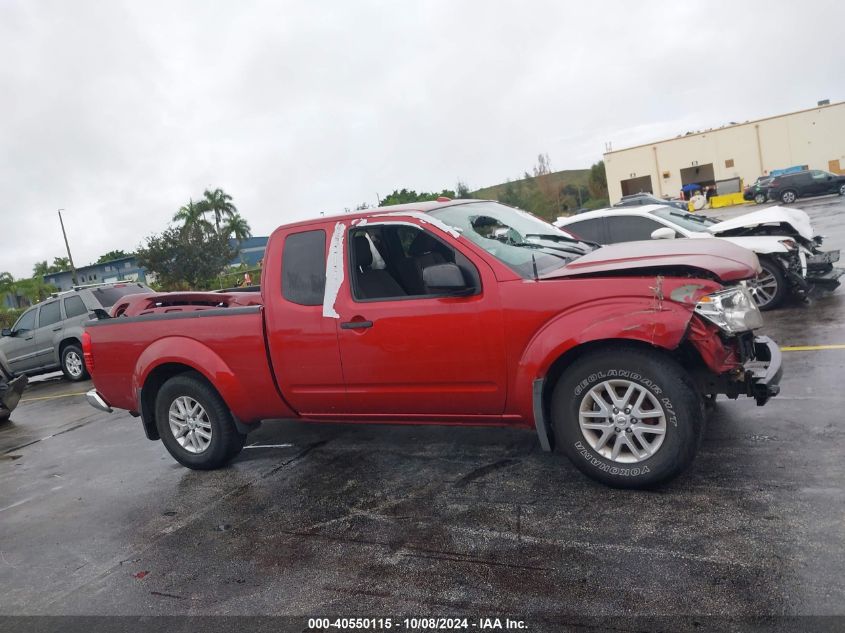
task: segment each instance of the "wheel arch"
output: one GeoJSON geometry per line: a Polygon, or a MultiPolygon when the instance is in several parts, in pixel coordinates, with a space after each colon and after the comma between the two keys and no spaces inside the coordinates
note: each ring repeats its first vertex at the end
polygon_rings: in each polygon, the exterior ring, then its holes
{"type": "Polygon", "coordinates": [[[57,350],[57,357],[56,361],[61,367],[62,358],[65,348],[71,345],[75,345],[79,346],[80,350],[82,349],[81,339],[76,335],[72,335],[62,339],[59,344],[57,350]]]}
{"type": "Polygon", "coordinates": [[[139,391],[138,402],[141,418],[147,438],[151,440],[156,440],[160,439],[156,424],[155,411],[155,401],[161,387],[170,379],[176,376],[188,373],[192,373],[204,379],[205,378],[192,367],[183,363],[167,362],[157,366],[150,371],[139,391]]]}
{"type": "Polygon", "coordinates": [[[672,351],[662,347],[658,347],[640,339],[620,338],[610,338],[588,341],[570,348],[564,352],[553,361],[543,379],[542,404],[544,418],[549,421],[549,436],[552,444],[554,436],[551,424],[552,419],[551,408],[552,395],[559,380],[574,363],[585,356],[607,350],[633,349],[672,357],[672,351]]]}

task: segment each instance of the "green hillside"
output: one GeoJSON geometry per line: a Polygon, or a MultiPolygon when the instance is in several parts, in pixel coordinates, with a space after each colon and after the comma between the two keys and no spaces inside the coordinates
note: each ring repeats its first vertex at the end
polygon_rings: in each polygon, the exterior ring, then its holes
{"type": "Polygon", "coordinates": [[[552,219],[572,212],[582,206],[602,206],[607,200],[593,200],[588,186],[590,175],[590,169],[578,169],[574,170],[564,170],[507,182],[479,189],[471,193],[472,198],[491,199],[522,208],[546,219],[552,219]]]}

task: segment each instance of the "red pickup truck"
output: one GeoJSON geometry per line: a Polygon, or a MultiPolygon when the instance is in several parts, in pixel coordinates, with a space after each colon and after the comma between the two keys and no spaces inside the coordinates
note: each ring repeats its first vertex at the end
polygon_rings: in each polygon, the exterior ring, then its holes
{"type": "Polygon", "coordinates": [[[246,434],[262,420],[285,418],[320,421],[509,426],[535,430],[542,448],[566,453],[585,474],[613,486],[639,488],[667,481],[691,464],[703,431],[706,400],[718,394],[753,397],[761,405],[778,392],[781,372],[780,351],[770,339],[753,335],[763,320],[743,282],[760,271],[755,254],[723,240],[660,240],[599,247],[514,208],[490,201],[441,200],[302,222],[279,227],[268,241],[260,293],[165,293],[128,296],[85,327],[83,353],[95,386],[87,398],[99,409],[122,408],[141,418],[148,439],[160,439],[175,459],[191,469],[221,468],[241,450],[246,434]]]}

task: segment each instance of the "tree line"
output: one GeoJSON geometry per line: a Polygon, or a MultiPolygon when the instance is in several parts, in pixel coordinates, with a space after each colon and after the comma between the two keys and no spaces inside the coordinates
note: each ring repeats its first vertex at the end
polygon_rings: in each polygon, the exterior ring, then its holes
{"type": "Polygon", "coordinates": [[[220,188],[205,190],[201,199],[195,202],[192,198],[174,214],[173,221],[180,225],[165,229],[162,233],[150,235],[136,253],[138,263],[156,276],[156,284],[163,290],[209,289],[215,286],[218,277],[237,253],[230,244],[230,238],[238,244],[252,235],[249,223],[238,211],[231,196],[220,188]]]}
{"type": "MultiPolygon", "coordinates": [[[[553,172],[548,154],[540,154],[535,165],[529,171],[525,171],[522,178],[515,181],[508,180],[504,185],[496,187],[491,197],[505,204],[519,208],[545,219],[552,220],[581,208],[595,209],[608,205],[608,193],[605,168],[603,160],[593,164],[590,169],[586,186],[564,181],[553,172]]],[[[479,190],[472,193],[466,183],[459,181],[454,189],[444,189],[439,192],[418,192],[405,188],[395,190],[379,201],[379,206],[385,206],[435,200],[442,196],[454,199],[478,198],[479,190]]],[[[364,210],[368,208],[367,203],[356,206],[356,210],[364,210]]]]}

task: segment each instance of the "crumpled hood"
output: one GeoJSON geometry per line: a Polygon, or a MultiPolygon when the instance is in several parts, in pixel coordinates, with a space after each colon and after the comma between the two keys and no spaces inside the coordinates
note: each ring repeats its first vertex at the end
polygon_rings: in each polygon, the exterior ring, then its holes
{"type": "Polygon", "coordinates": [[[639,270],[664,268],[677,270],[683,268],[701,269],[711,272],[724,282],[748,279],[757,275],[760,269],[755,253],[722,239],[699,239],[681,239],[628,242],[605,246],[574,260],[563,267],[540,276],[545,279],[630,271],[631,277],[640,274],[639,270]]]}
{"type": "Polygon", "coordinates": [[[809,241],[814,238],[809,216],[803,211],[799,209],[775,206],[769,208],[753,212],[707,227],[708,231],[714,235],[719,235],[723,233],[737,229],[768,225],[788,224],[800,235],[809,241]]]}

